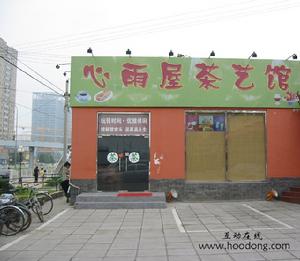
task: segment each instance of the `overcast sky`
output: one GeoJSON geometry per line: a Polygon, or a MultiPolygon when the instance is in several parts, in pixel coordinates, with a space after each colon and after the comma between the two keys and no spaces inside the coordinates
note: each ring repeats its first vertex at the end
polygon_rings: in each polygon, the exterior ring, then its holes
{"type": "MultiPolygon", "coordinates": [[[[24,64],[38,72],[46,79],[59,88],[64,89],[64,70],[69,71],[71,66],[66,66],[59,70],[54,67],[58,63],[69,63],[71,56],[82,55],[87,55],[86,51],[88,47],[92,47],[95,56],[123,56],[129,47],[133,56],[167,56],[170,49],[174,52],[194,57],[208,57],[209,53],[214,49],[217,58],[247,58],[254,50],[258,55],[258,59],[285,59],[293,53],[300,55],[299,26],[300,0],[212,0],[208,1],[190,0],[153,0],[149,1],[133,0],[101,0],[0,0],[0,37],[4,39],[8,45],[19,51],[19,66],[55,89],[55,87],[28,69],[24,64]]],[[[19,111],[19,125],[25,127],[24,132],[28,131],[31,124],[31,111],[21,106],[32,107],[32,91],[50,91],[50,90],[26,76],[18,70],[17,81],[17,100],[19,111]]]]}

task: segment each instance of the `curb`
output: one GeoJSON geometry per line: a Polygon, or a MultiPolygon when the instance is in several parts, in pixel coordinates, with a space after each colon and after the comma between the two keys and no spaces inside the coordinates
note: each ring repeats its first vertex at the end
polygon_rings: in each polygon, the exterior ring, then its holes
{"type": "Polygon", "coordinates": [[[50,196],[54,199],[61,197],[64,195],[63,191],[58,191],[50,193],[50,196]]]}

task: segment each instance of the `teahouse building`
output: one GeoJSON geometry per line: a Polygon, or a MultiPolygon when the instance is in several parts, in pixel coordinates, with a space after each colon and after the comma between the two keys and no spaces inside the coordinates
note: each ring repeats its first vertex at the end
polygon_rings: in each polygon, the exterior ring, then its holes
{"type": "Polygon", "coordinates": [[[273,60],[226,59],[161,57],[73,57],[71,76],[72,134],[72,182],[81,187],[82,192],[103,191],[168,191],[173,188],[177,190],[181,198],[202,200],[213,199],[255,199],[264,198],[267,191],[273,188],[281,191],[292,185],[299,184],[300,174],[298,165],[300,152],[300,113],[297,93],[300,89],[300,65],[299,61],[273,60]]]}

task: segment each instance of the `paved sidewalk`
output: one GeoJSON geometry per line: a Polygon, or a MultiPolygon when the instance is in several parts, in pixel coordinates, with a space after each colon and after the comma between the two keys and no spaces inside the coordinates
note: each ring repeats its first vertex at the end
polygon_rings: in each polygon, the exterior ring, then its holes
{"type": "MultiPolygon", "coordinates": [[[[36,214],[32,213],[32,222],[29,228],[25,231],[21,232],[14,236],[5,237],[0,235],[0,248],[4,245],[13,241],[17,239],[22,236],[28,235],[29,233],[33,231],[37,228],[42,225],[36,214]]],[[[45,222],[49,221],[50,220],[59,213],[66,209],[71,207],[66,203],[66,201],[65,197],[60,197],[55,199],[54,200],[54,204],[53,209],[48,215],[44,216],[45,222]]],[[[1,261],[1,250],[0,252],[0,261],[1,261]]]]}
{"type": "Polygon", "coordinates": [[[87,261],[101,260],[140,261],[166,261],[223,260],[300,260],[300,205],[278,202],[251,201],[247,202],[227,202],[213,203],[177,203],[169,204],[167,209],[105,210],[78,210],[70,208],[59,214],[56,219],[37,230],[31,231],[27,237],[19,241],[0,251],[0,260],[61,261],[69,260],[76,261],[82,260],[87,261]]]}

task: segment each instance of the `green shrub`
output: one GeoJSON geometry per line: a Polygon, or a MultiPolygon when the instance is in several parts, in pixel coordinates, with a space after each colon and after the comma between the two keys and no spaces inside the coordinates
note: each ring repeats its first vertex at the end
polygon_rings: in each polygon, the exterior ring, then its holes
{"type": "Polygon", "coordinates": [[[9,180],[7,179],[3,179],[1,176],[0,179],[0,194],[3,193],[8,192],[9,188],[9,180]]]}
{"type": "Polygon", "coordinates": [[[52,187],[56,187],[62,182],[62,178],[60,177],[52,177],[48,179],[47,179],[45,183],[47,186],[52,187]]]}

